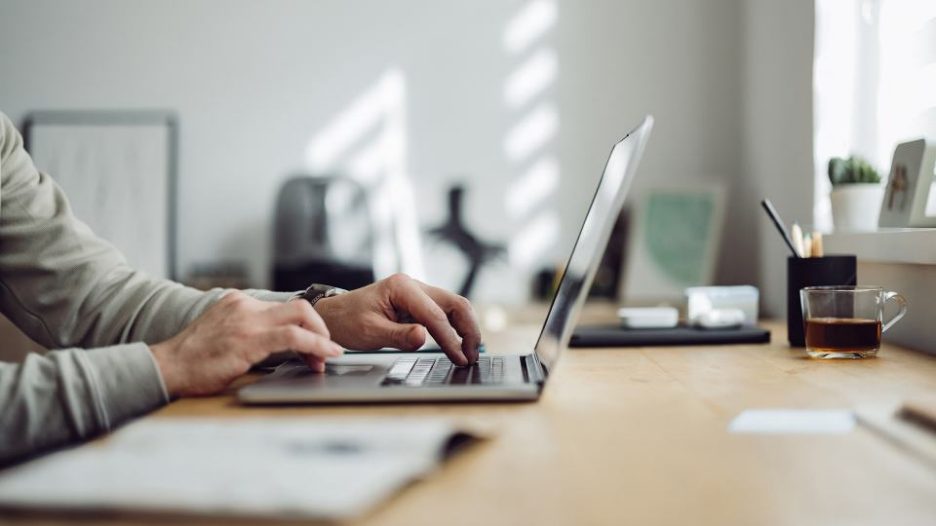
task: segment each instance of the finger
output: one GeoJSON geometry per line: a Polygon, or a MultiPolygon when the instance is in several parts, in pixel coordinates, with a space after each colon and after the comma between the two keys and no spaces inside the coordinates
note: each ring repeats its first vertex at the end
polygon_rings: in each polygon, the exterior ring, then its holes
{"type": "Polygon", "coordinates": [[[313,355],[303,355],[302,357],[305,362],[314,372],[319,373],[324,373],[326,369],[326,364],[324,360],[313,355]]]}
{"type": "Polygon", "coordinates": [[[275,325],[295,324],[322,335],[330,339],[330,333],[324,321],[321,317],[307,301],[303,300],[296,300],[285,303],[274,305],[265,311],[267,318],[275,325]]]}
{"type": "Polygon", "coordinates": [[[425,326],[448,357],[455,363],[459,365],[466,365],[470,363],[467,357],[463,354],[459,340],[445,313],[426,293],[414,280],[409,279],[405,280],[398,280],[399,286],[390,288],[391,300],[394,306],[408,313],[419,323],[425,326]]]}
{"type": "Polygon", "coordinates": [[[385,342],[383,344],[406,351],[416,351],[426,343],[426,329],[421,325],[414,323],[398,323],[381,317],[376,319],[373,325],[373,329],[377,336],[378,341],[385,342]]]}
{"type": "Polygon", "coordinates": [[[313,355],[321,358],[336,357],[343,353],[343,348],[322,335],[295,325],[284,325],[272,329],[266,332],[266,344],[268,351],[272,352],[286,350],[292,350],[301,355],[313,355]]]}
{"type": "Polygon", "coordinates": [[[469,301],[465,298],[437,287],[417,282],[432,300],[441,307],[458,333],[462,338],[462,350],[471,364],[477,360],[481,341],[481,335],[479,323],[476,314],[469,301]]]}

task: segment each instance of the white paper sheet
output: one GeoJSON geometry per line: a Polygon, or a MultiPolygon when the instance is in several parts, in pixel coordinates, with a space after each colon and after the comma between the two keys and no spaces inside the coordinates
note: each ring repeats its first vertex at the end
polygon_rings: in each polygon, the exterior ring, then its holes
{"type": "Polygon", "coordinates": [[[437,420],[317,421],[272,418],[243,420],[153,420],[134,424],[121,431],[102,446],[83,447],[42,458],[0,474],[0,505],[49,509],[94,509],[178,512],[188,514],[329,518],[346,518],[359,515],[411,481],[428,473],[440,462],[442,449],[456,431],[449,423],[437,420]]]}
{"type": "Polygon", "coordinates": [[[833,434],[850,432],[855,424],[855,417],[851,411],[843,410],[806,410],[784,409],[754,409],[741,412],[729,425],[729,431],[735,433],[801,434],[808,433],[833,434]]]}

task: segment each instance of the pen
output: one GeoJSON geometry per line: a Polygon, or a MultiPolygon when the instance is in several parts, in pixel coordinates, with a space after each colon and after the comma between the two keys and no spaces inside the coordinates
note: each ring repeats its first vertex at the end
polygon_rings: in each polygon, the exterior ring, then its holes
{"type": "Polygon", "coordinates": [[[792,253],[796,257],[801,257],[794,246],[779,215],[774,208],[769,199],[762,199],[761,204],[792,253]]]}

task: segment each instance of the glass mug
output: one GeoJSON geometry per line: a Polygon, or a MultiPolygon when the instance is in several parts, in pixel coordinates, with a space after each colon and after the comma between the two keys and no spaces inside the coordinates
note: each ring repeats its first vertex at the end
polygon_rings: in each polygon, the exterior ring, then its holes
{"type": "Polygon", "coordinates": [[[907,313],[907,301],[900,294],[872,286],[820,286],[803,288],[800,292],[804,322],[805,342],[807,352],[811,358],[863,358],[875,356],[879,350],[882,333],[891,327],[907,313]],[[884,324],[884,305],[892,300],[898,305],[900,311],[884,324]]]}

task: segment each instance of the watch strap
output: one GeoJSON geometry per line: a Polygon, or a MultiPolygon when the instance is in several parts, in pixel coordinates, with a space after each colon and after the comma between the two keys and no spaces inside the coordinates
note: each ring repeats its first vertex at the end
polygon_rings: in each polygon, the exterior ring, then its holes
{"type": "Polygon", "coordinates": [[[347,290],[329,285],[319,284],[312,284],[305,290],[297,294],[297,297],[301,298],[309,302],[314,307],[317,302],[324,298],[331,297],[347,292],[347,290]]]}

